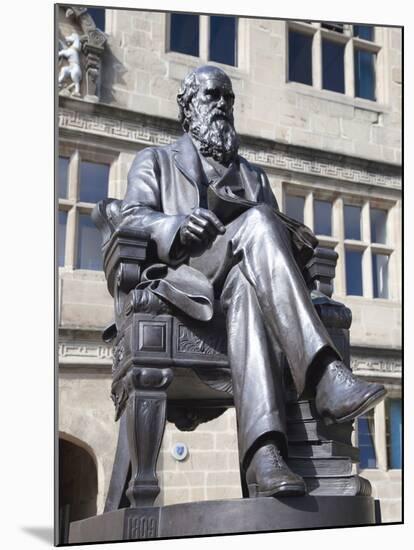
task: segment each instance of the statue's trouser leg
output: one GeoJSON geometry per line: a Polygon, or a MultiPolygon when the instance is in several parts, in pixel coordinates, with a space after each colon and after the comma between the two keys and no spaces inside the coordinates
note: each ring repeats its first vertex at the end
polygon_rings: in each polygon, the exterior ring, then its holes
{"type": "MultiPolygon", "coordinates": [[[[226,234],[217,237],[212,246],[201,255],[190,259],[190,265],[201,271],[210,279],[218,293],[222,292],[222,298],[226,296],[227,278],[234,276],[232,268],[236,265],[254,291],[270,346],[275,350],[282,350],[287,359],[297,391],[300,395],[304,390],[308,368],[319,353],[326,347],[339,356],[311,301],[309,291],[293,256],[288,230],[271,208],[265,205],[259,205],[248,210],[226,226],[226,234]]],[[[263,377],[263,372],[271,372],[274,367],[268,358],[263,362],[267,365],[260,372],[256,371],[256,361],[247,362],[239,355],[245,370],[254,370],[248,379],[253,382],[249,402],[240,401],[240,407],[247,408],[247,416],[254,410],[255,404],[262,399],[262,387],[268,383],[269,375],[263,377]]],[[[235,349],[243,344],[242,340],[246,337],[235,327],[229,334],[229,347],[235,349]]],[[[240,319],[246,314],[245,305],[239,301],[240,319]]],[[[277,403],[267,403],[269,410],[277,408],[277,403]]],[[[223,305],[230,304],[232,299],[229,295],[223,305]]],[[[256,437],[260,437],[261,433],[258,429],[256,437]]],[[[243,445],[245,454],[249,448],[243,445]]],[[[233,361],[230,356],[231,366],[233,370],[233,361]]],[[[232,306],[233,315],[236,306],[232,306]]],[[[259,426],[259,418],[255,419],[259,426]]],[[[250,333],[247,338],[253,338],[250,333]]]]}
{"type": "Polygon", "coordinates": [[[280,350],[270,349],[261,311],[255,291],[237,264],[231,270],[226,280],[222,296],[223,305],[227,313],[228,354],[232,372],[234,402],[237,415],[239,452],[240,462],[244,461],[246,453],[260,437],[266,435],[276,438],[283,454],[287,454],[287,446],[285,416],[285,405],[283,387],[283,355],[280,350]]]}

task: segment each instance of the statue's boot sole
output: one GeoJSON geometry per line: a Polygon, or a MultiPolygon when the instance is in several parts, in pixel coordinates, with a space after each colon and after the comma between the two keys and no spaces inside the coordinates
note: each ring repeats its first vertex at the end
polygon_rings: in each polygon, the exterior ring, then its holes
{"type": "Polygon", "coordinates": [[[281,484],[272,488],[268,490],[259,490],[259,486],[256,483],[248,484],[249,498],[268,497],[273,496],[277,497],[278,496],[303,496],[306,492],[306,486],[304,482],[292,483],[282,482],[281,484]]]}
{"type": "Polygon", "coordinates": [[[383,387],[375,393],[367,398],[367,400],[365,401],[351,413],[338,418],[325,412],[324,411],[321,415],[323,418],[326,425],[336,424],[343,423],[350,421],[362,415],[369,410],[377,405],[385,396],[387,392],[383,387]]]}

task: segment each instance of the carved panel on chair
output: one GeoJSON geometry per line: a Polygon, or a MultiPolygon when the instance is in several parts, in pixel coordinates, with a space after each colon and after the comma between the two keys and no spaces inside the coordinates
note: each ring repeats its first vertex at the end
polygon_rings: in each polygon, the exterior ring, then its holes
{"type": "Polygon", "coordinates": [[[139,351],[149,351],[166,352],[166,323],[153,322],[149,321],[141,321],[138,323],[139,331],[139,340],[138,347],[139,351]]]}
{"type": "Polygon", "coordinates": [[[174,356],[178,358],[183,358],[193,356],[195,360],[212,361],[227,362],[227,339],[224,318],[219,312],[209,323],[186,323],[179,319],[174,319],[174,332],[173,336],[174,346],[174,356]]]}
{"type": "Polygon", "coordinates": [[[144,314],[134,313],[132,323],[131,346],[134,363],[144,363],[149,360],[165,359],[171,357],[171,348],[172,318],[168,315],[161,315],[155,316],[148,314],[144,314]]]}
{"type": "Polygon", "coordinates": [[[226,339],[224,334],[211,333],[204,336],[204,338],[200,338],[190,327],[180,323],[178,327],[177,352],[183,353],[196,353],[204,355],[220,355],[225,353],[225,349],[226,339]]]}

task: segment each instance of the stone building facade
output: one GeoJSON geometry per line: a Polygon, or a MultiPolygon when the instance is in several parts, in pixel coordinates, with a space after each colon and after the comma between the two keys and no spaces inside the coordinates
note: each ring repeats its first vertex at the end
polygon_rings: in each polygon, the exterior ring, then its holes
{"type": "MultiPolygon", "coordinates": [[[[106,287],[98,252],[99,238],[88,218],[95,202],[106,196],[123,198],[128,170],[137,151],[147,146],[169,144],[181,134],[175,98],[180,82],[191,68],[210,61],[223,67],[231,77],[236,95],[235,120],[241,139],[241,154],[265,169],[281,208],[302,219],[317,233],[321,244],[335,249],[339,256],[333,297],[349,306],[354,314],[351,330],[351,363],[357,375],[384,382],[389,391],[388,399],[358,423],[355,436],[363,451],[363,475],[372,481],[374,496],[381,499],[383,522],[401,520],[401,144],[401,80],[402,28],[376,27],[369,32],[356,26],[240,17],[235,19],[232,64],[220,64],[220,40],[211,56],[221,17],[197,16],[188,27],[170,13],[129,10],[86,10],[58,5],[56,15],[58,42],[63,48],[65,37],[77,32],[83,45],[79,60],[82,73],[80,97],[71,94],[70,79],[64,83],[57,100],[58,129],[57,198],[58,320],[58,419],[62,478],[76,480],[62,488],[62,514],[70,514],[71,520],[102,512],[110,478],[118,430],[110,397],[111,349],[101,341],[101,332],[113,319],[113,303],[106,287]],[[331,84],[328,61],[331,54],[339,55],[340,84],[331,84]],[[194,52],[185,52],[186,42],[174,41],[174,33],[193,32],[196,24],[194,52]],[[350,220],[360,219],[357,234],[352,232],[350,220]]],[[[218,419],[200,426],[195,432],[180,432],[168,423],[158,466],[162,490],[158,501],[163,504],[240,496],[235,411],[230,410],[218,419]],[[186,459],[178,462],[170,453],[177,442],[185,443],[189,451],[186,459]]]]}

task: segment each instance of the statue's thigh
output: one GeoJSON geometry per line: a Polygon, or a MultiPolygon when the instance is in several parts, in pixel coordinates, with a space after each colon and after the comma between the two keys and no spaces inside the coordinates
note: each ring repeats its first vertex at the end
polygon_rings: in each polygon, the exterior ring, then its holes
{"type": "Polygon", "coordinates": [[[65,77],[66,78],[70,76],[70,68],[67,66],[66,66],[61,69],[61,77],[65,77]]]}

